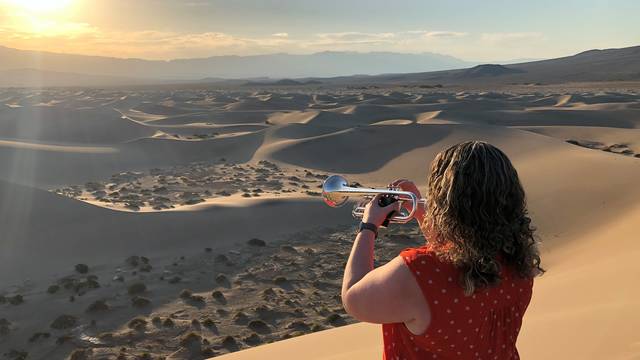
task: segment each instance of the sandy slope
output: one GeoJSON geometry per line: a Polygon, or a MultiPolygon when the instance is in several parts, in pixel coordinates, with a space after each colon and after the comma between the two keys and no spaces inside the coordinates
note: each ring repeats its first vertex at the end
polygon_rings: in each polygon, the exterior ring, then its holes
{"type": "Polygon", "coordinates": [[[381,344],[382,340],[380,326],[371,324],[360,323],[336,329],[292,339],[285,340],[275,343],[216,358],[216,359],[233,360],[266,359],[273,359],[292,358],[292,356],[312,360],[326,359],[331,360],[366,359],[378,359],[382,357],[381,344]]]}
{"type": "MultiPolygon", "coordinates": [[[[333,245],[345,246],[352,233],[339,227],[353,222],[346,209],[327,209],[314,194],[321,174],[340,173],[367,186],[382,186],[394,178],[410,178],[424,188],[428,162],[444,147],[469,139],[487,140],[504,150],[514,161],[527,191],[529,206],[543,244],[543,261],[549,272],[537,281],[532,306],[527,316],[519,343],[523,359],[631,359],[640,355],[634,331],[640,325],[638,291],[633,285],[640,272],[635,228],[640,221],[639,152],[640,101],[637,92],[554,91],[545,86],[544,92],[422,92],[410,90],[339,90],[323,93],[244,92],[196,90],[144,92],[126,91],[51,91],[34,94],[18,89],[0,93],[0,166],[7,170],[0,174],[0,296],[24,295],[24,305],[0,304],[0,317],[10,321],[9,333],[0,338],[0,351],[29,349],[34,358],[61,358],[77,348],[116,352],[127,340],[137,340],[127,350],[127,356],[150,352],[175,358],[203,358],[178,341],[191,330],[202,336],[198,349],[220,354],[310,332],[318,320],[340,311],[338,301],[331,294],[338,281],[343,254],[334,253],[333,245]],[[68,301],[70,293],[47,295],[46,287],[68,277],[83,278],[72,271],[76,263],[88,263],[103,287],[68,301]],[[95,184],[150,201],[162,190],[176,207],[155,211],[145,204],[144,211],[125,210],[114,200],[98,201],[95,184]],[[256,307],[267,304],[282,312],[291,304],[308,299],[287,316],[264,318],[271,330],[253,337],[241,320],[229,320],[241,312],[257,317],[256,307]],[[116,274],[124,274],[128,281],[145,281],[152,304],[141,310],[129,306],[125,286],[110,280],[116,274]],[[176,286],[167,284],[165,270],[175,274],[175,260],[193,290],[207,298],[200,306],[178,298],[176,286]],[[174,319],[181,324],[171,330],[151,325],[139,333],[127,328],[128,321],[136,315],[174,319]],[[301,278],[280,288],[282,303],[265,301],[260,294],[276,275],[289,272],[301,278]],[[80,324],[70,330],[52,330],[47,325],[61,312],[76,315],[80,324]],[[150,257],[154,267],[149,274],[122,265],[125,258],[134,254],[150,257]],[[114,306],[93,325],[94,316],[83,311],[92,301],[106,299],[114,306]],[[318,268],[309,274],[298,267],[310,259],[300,249],[315,246],[318,268]],[[245,256],[247,239],[262,238],[269,244],[264,250],[245,256]],[[213,317],[219,328],[216,332],[192,325],[189,321],[206,317],[213,317]],[[200,256],[204,247],[235,261],[233,265],[200,256]],[[219,288],[211,278],[222,268],[234,286],[219,288]],[[65,197],[45,190],[72,185],[82,194],[65,197]],[[180,192],[197,193],[197,205],[179,204],[180,192]],[[223,306],[209,295],[220,288],[230,301],[223,306]],[[92,342],[81,336],[110,333],[116,338],[92,342]],[[28,343],[26,338],[45,329],[52,337],[28,343]],[[46,309],[46,315],[36,320],[30,315],[35,308],[46,309]],[[146,175],[143,179],[127,179],[127,170],[146,175]],[[72,339],[56,348],[56,338],[67,335],[72,339]],[[230,196],[216,195],[220,189],[236,192],[230,196]],[[307,321],[304,325],[291,323],[293,316],[307,321]],[[227,335],[235,337],[234,347],[224,341],[227,335]],[[277,169],[266,170],[263,164],[275,164],[277,169]],[[296,251],[282,245],[301,247],[296,251]]],[[[368,359],[379,355],[379,327],[357,324],[270,344],[228,355],[231,360],[307,352],[313,343],[315,358],[368,359]]],[[[351,322],[323,323],[322,329],[351,322]]],[[[421,238],[412,232],[413,244],[421,238]]]]}
{"type": "Polygon", "coordinates": [[[521,352],[531,358],[620,359],[638,358],[637,330],[640,326],[640,319],[637,315],[637,310],[640,306],[640,292],[636,285],[640,270],[637,260],[640,253],[637,247],[637,226],[640,222],[640,208],[636,202],[635,208],[626,209],[602,226],[589,226],[589,231],[574,239],[566,246],[555,247],[545,256],[549,273],[536,284],[534,300],[519,342],[521,352]]]}
{"type": "MultiPolygon", "coordinates": [[[[543,260],[549,272],[536,281],[533,301],[526,315],[518,345],[522,358],[541,359],[631,359],[638,357],[637,332],[640,322],[637,310],[640,306],[640,292],[635,285],[640,272],[637,259],[640,254],[637,245],[637,226],[640,222],[640,208],[637,201],[639,193],[632,193],[634,205],[621,209],[617,207],[592,209],[595,217],[609,211],[606,223],[597,225],[587,219],[573,226],[563,224],[561,233],[543,239],[545,247],[543,260]]],[[[366,359],[377,358],[381,352],[381,339],[378,325],[359,324],[268,345],[222,357],[223,359],[282,358],[282,354],[302,354],[309,359],[366,359]]],[[[573,204],[571,210],[578,213],[581,205],[573,204]]],[[[545,229],[544,222],[537,221],[541,228],[545,229]]]]}

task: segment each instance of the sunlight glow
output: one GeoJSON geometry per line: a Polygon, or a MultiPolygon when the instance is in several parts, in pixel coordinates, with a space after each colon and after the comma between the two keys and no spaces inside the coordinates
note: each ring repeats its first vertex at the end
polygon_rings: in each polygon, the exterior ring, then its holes
{"type": "Polygon", "coordinates": [[[0,0],[0,12],[4,12],[5,16],[0,24],[0,30],[4,25],[4,29],[11,32],[13,40],[21,39],[22,41],[37,38],[63,36],[73,36],[79,34],[86,33],[88,25],[84,23],[71,21],[69,20],[75,12],[78,0],[0,0]]]}
{"type": "Polygon", "coordinates": [[[8,4],[20,9],[34,13],[47,13],[63,11],[69,8],[72,4],[74,0],[3,0],[8,4]]]}

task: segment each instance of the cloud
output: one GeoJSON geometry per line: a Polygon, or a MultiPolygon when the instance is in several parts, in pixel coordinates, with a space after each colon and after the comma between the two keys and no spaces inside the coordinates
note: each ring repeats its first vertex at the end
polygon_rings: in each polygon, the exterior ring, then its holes
{"type": "Polygon", "coordinates": [[[313,34],[303,37],[293,37],[285,31],[263,36],[239,36],[222,32],[185,33],[179,32],[150,30],[129,32],[101,29],[85,23],[66,22],[61,20],[42,19],[12,14],[11,19],[0,22],[0,44],[10,47],[34,50],[104,56],[169,60],[167,59],[206,57],[220,55],[252,55],[268,53],[284,52],[297,54],[331,50],[340,51],[390,51],[410,53],[423,52],[434,52],[449,53],[454,45],[464,45],[456,39],[466,38],[467,33],[454,31],[435,31],[421,30],[394,32],[330,32],[313,34]]]}
{"type": "Polygon", "coordinates": [[[21,49],[118,57],[133,57],[149,59],[166,59],[236,54],[243,55],[281,51],[290,41],[287,33],[279,33],[269,36],[253,38],[249,37],[240,37],[220,32],[186,33],[159,31],[150,30],[129,32],[113,31],[105,31],[87,24],[39,18],[23,14],[12,14],[11,18],[0,23],[0,44],[21,49]]]}
{"type": "Polygon", "coordinates": [[[395,42],[396,34],[394,33],[375,33],[353,32],[338,32],[334,33],[321,33],[316,35],[316,39],[310,41],[310,45],[314,46],[323,45],[351,45],[374,44],[382,44],[395,42]]]}
{"type": "Polygon", "coordinates": [[[537,40],[543,38],[543,34],[538,32],[505,32],[501,33],[482,33],[480,38],[483,41],[490,43],[497,43],[517,41],[528,40],[537,40]]]}
{"type": "MultiPolygon", "coordinates": [[[[15,11],[2,11],[4,1],[0,0],[0,45],[22,49],[104,56],[169,60],[167,59],[205,57],[220,55],[250,55],[281,52],[294,53],[306,53],[331,50],[342,51],[387,51],[406,52],[437,51],[438,42],[444,42],[467,34],[454,31],[428,31],[424,30],[395,32],[327,32],[292,38],[289,32],[279,32],[263,36],[240,36],[223,32],[183,32],[150,30],[142,31],[126,31],[99,28],[87,23],[69,21],[63,16],[41,16],[32,13],[15,11]]],[[[207,6],[207,0],[187,0],[189,6],[207,6]]]]}
{"type": "Polygon", "coordinates": [[[419,30],[411,30],[399,33],[410,36],[419,36],[430,39],[437,39],[458,38],[465,37],[469,35],[467,32],[449,31],[441,31],[419,30]]]}
{"type": "Polygon", "coordinates": [[[424,36],[428,38],[455,38],[464,37],[468,35],[469,34],[465,32],[445,31],[431,31],[424,33],[424,36]]]}
{"type": "Polygon", "coordinates": [[[212,5],[208,2],[206,1],[188,1],[184,2],[181,2],[181,5],[193,7],[206,7],[212,5]]]}
{"type": "MultiPolygon", "coordinates": [[[[330,50],[367,52],[380,51],[410,53],[433,52],[474,60],[540,57],[537,47],[544,45],[547,40],[540,32],[499,32],[469,33],[449,28],[425,29],[421,28],[405,31],[343,31],[333,30],[309,34],[308,32],[294,33],[289,32],[295,27],[275,28],[274,33],[261,35],[242,35],[218,31],[160,31],[153,29],[142,31],[126,31],[116,28],[100,28],[91,23],[80,22],[64,12],[47,14],[28,12],[18,6],[10,8],[6,1],[0,0],[0,45],[22,49],[104,56],[155,59],[206,57],[220,55],[251,55],[282,52],[296,54],[317,52],[330,50]]],[[[211,0],[170,0],[183,5],[194,7],[212,6],[211,0]]]]}
{"type": "Polygon", "coordinates": [[[307,41],[294,44],[303,50],[310,51],[337,50],[335,51],[388,51],[408,53],[425,52],[431,52],[450,53],[450,50],[454,44],[462,45],[463,40],[468,34],[464,32],[450,31],[410,30],[409,31],[389,32],[344,32],[322,33],[317,34],[312,38],[307,41]]]}

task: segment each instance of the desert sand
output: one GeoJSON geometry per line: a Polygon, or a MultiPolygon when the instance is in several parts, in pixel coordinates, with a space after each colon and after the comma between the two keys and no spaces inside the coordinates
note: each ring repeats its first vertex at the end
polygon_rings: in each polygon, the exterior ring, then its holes
{"type": "MultiPolygon", "coordinates": [[[[440,149],[470,139],[485,140],[503,149],[514,162],[527,192],[529,207],[540,238],[545,275],[535,281],[533,300],[525,319],[518,346],[523,359],[632,359],[640,356],[636,330],[640,327],[640,291],[635,284],[640,274],[638,229],[640,218],[640,90],[637,85],[609,83],[501,87],[499,92],[473,88],[433,89],[414,87],[311,88],[209,89],[0,89],[0,260],[0,354],[9,359],[201,359],[215,356],[227,359],[281,358],[328,359],[368,359],[381,357],[379,325],[358,324],[341,309],[339,285],[356,223],[348,208],[330,209],[319,199],[320,186],[325,176],[337,173],[366,186],[383,186],[397,178],[413,179],[424,191],[428,164],[440,149]]],[[[403,248],[425,242],[415,224],[388,227],[376,244],[378,264],[386,262],[403,248]]]]}

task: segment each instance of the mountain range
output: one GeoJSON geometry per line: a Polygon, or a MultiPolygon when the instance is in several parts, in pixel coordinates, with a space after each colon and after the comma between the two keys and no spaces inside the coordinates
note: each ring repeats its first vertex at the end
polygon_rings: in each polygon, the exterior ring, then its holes
{"type": "Polygon", "coordinates": [[[356,52],[324,52],[305,55],[277,54],[249,56],[218,56],[206,58],[163,61],[62,54],[45,52],[18,50],[0,46],[0,87],[94,86],[143,85],[197,83],[204,84],[293,86],[325,84],[408,84],[415,83],[435,85],[478,84],[560,83],[574,81],[601,81],[640,80],[640,46],[616,49],[590,50],[575,55],[552,59],[503,64],[480,64],[461,60],[450,56],[430,53],[408,54],[385,52],[360,53],[356,52]]]}
{"type": "MultiPolygon", "coordinates": [[[[331,77],[358,74],[380,74],[396,72],[400,69],[404,72],[423,72],[467,67],[474,64],[450,56],[431,53],[409,54],[386,52],[372,52],[366,53],[329,51],[305,55],[277,54],[246,56],[218,56],[203,58],[171,60],[167,61],[117,58],[64,54],[35,51],[19,50],[0,46],[0,71],[27,69],[59,73],[68,73],[107,77],[128,78],[135,83],[152,79],[156,81],[196,80],[207,78],[246,79],[259,77],[280,78],[323,77],[331,77]]],[[[102,79],[108,83],[109,79],[102,79]]]]}

